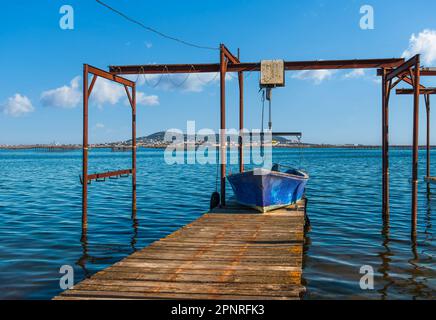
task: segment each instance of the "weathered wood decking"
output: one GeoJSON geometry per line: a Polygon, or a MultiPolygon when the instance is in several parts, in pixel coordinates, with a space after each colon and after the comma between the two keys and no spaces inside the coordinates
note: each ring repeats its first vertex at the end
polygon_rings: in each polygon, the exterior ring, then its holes
{"type": "Polygon", "coordinates": [[[71,289],[64,292],[54,299],[236,299],[299,299],[304,289],[301,283],[303,242],[304,238],[304,202],[300,205],[266,214],[258,214],[253,211],[236,207],[216,210],[201,217],[197,220],[165,238],[158,241],[76,285],[71,289]]]}

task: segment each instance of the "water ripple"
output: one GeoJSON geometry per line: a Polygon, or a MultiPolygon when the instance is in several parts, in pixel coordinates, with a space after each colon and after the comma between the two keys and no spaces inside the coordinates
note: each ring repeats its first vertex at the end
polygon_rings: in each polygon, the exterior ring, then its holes
{"type": "MultiPolygon", "coordinates": [[[[75,282],[83,279],[194,220],[208,209],[210,193],[215,190],[216,166],[199,166],[195,165],[169,166],[164,164],[162,150],[139,150],[138,155],[138,209],[136,220],[132,218],[130,198],[131,179],[109,180],[105,183],[93,183],[89,189],[89,229],[86,239],[81,235],[81,188],[78,177],[81,170],[81,152],[51,153],[28,151],[0,151],[0,166],[3,176],[0,182],[0,298],[48,299],[59,293],[59,267],[70,264],[75,270],[75,282]]],[[[411,151],[391,151],[391,221],[389,235],[382,233],[381,210],[380,150],[353,150],[327,149],[322,150],[304,150],[302,158],[298,150],[278,150],[274,152],[275,161],[304,168],[312,176],[307,188],[309,202],[308,211],[312,224],[312,230],[307,237],[304,260],[304,282],[308,289],[306,299],[415,299],[433,299],[436,290],[435,247],[433,236],[434,216],[432,212],[436,205],[436,194],[428,200],[425,184],[420,183],[418,237],[416,245],[410,242],[410,177],[411,151]],[[362,291],[359,286],[361,265],[371,265],[375,272],[375,291],[362,291]]],[[[89,172],[96,172],[130,168],[130,155],[126,153],[115,153],[105,150],[91,151],[89,172]]],[[[425,153],[420,155],[420,176],[424,176],[425,153]]],[[[230,170],[237,171],[237,166],[232,166],[230,170]]]]}

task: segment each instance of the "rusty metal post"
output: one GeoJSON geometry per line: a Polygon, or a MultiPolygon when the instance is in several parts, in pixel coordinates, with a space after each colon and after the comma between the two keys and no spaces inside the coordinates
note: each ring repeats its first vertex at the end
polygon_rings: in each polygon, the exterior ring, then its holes
{"type": "Polygon", "coordinates": [[[244,156],[243,143],[244,115],[244,76],[243,72],[239,72],[238,74],[239,84],[239,169],[241,173],[244,172],[244,156]]]}
{"type": "Polygon", "coordinates": [[[137,170],[136,163],[137,153],[136,130],[136,85],[132,86],[132,209],[134,213],[137,209],[137,170]]]}
{"type": "Polygon", "coordinates": [[[389,222],[389,156],[389,135],[388,126],[389,122],[388,105],[390,87],[388,88],[389,83],[386,79],[386,69],[383,69],[382,84],[382,211],[384,224],[389,222]]]}
{"type": "Polygon", "coordinates": [[[426,175],[428,179],[431,175],[430,168],[430,154],[431,150],[430,133],[430,96],[428,93],[426,96],[425,94],[426,112],[427,127],[426,138],[426,146],[427,156],[426,171],[426,175]]]}
{"type": "Polygon", "coordinates": [[[417,204],[418,178],[418,168],[419,146],[419,109],[420,87],[420,57],[418,54],[417,58],[414,71],[414,104],[413,127],[413,151],[412,174],[412,227],[411,225],[412,238],[415,239],[416,238],[417,216],[418,202],[417,204]]]}
{"type": "Polygon", "coordinates": [[[426,164],[427,194],[427,198],[430,199],[431,195],[431,190],[430,183],[428,179],[431,177],[430,164],[430,154],[431,150],[430,133],[430,94],[427,94],[423,97],[425,98],[426,112],[426,164]]]}
{"type": "Polygon", "coordinates": [[[82,149],[83,147],[82,158],[82,229],[85,230],[87,229],[87,203],[88,181],[88,101],[89,97],[88,86],[88,65],[84,63],[83,76],[83,142],[82,149]]]}
{"type": "Polygon", "coordinates": [[[226,206],[226,197],[225,193],[226,185],[226,174],[227,152],[227,140],[225,136],[226,122],[226,117],[225,94],[226,90],[225,85],[226,71],[227,67],[226,63],[226,59],[224,51],[224,47],[222,44],[220,47],[220,146],[221,176],[221,206],[226,206]]]}

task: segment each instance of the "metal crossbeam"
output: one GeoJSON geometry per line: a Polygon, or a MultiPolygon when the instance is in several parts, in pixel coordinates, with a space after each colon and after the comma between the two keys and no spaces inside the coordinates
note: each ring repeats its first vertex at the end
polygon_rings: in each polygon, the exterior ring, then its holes
{"type": "MultiPolygon", "coordinates": [[[[420,69],[420,75],[423,76],[436,76],[436,68],[432,67],[428,68],[426,68],[425,67],[420,69]]],[[[383,74],[383,73],[382,69],[378,69],[377,72],[377,76],[382,76],[383,74]]],[[[389,72],[393,70],[392,68],[385,68],[387,72],[389,72]]]]}
{"type": "Polygon", "coordinates": [[[110,171],[108,172],[92,174],[88,175],[88,181],[96,180],[99,179],[103,179],[113,177],[117,177],[124,176],[132,174],[132,169],[128,169],[126,170],[110,171]]]}
{"type": "MultiPolygon", "coordinates": [[[[126,86],[132,87],[136,86],[134,82],[124,78],[118,76],[107,72],[103,70],[96,68],[92,66],[88,65],[88,72],[95,75],[106,79],[112,81],[122,84],[126,86]]],[[[95,80],[94,79],[92,85],[93,86],[95,82],[95,80]]]]}
{"type": "MultiPolygon", "coordinates": [[[[377,68],[392,68],[397,67],[404,63],[404,59],[356,59],[352,60],[332,60],[310,61],[285,61],[285,70],[289,71],[310,70],[335,69],[377,68]]],[[[145,65],[135,65],[113,66],[109,66],[110,72],[114,74],[158,74],[191,73],[211,73],[220,71],[220,63],[210,63],[208,64],[167,64],[145,65]]],[[[230,61],[227,67],[227,72],[239,72],[260,71],[261,63],[237,63],[230,61]]]]}
{"type": "MultiPolygon", "coordinates": [[[[436,88],[432,87],[428,87],[426,88],[421,88],[419,92],[422,95],[436,94],[436,88]]],[[[413,89],[397,89],[396,92],[396,94],[401,95],[410,95],[414,94],[415,90],[413,89]]]]}
{"type": "Polygon", "coordinates": [[[419,61],[419,55],[416,55],[401,65],[397,68],[387,73],[386,78],[387,81],[394,79],[396,77],[401,77],[404,73],[409,72],[410,69],[416,66],[416,65],[419,61]]]}

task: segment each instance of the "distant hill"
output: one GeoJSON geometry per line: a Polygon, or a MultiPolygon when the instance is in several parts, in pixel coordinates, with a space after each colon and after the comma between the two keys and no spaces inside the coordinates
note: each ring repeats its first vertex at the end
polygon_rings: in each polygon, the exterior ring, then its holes
{"type": "MultiPolygon", "coordinates": [[[[148,135],[149,136],[138,137],[137,139],[137,143],[146,144],[155,144],[164,143],[164,138],[166,133],[165,131],[161,131],[148,135]]],[[[277,136],[272,139],[282,144],[289,144],[290,140],[283,137],[277,136]]],[[[131,139],[124,142],[126,144],[131,144],[131,139]]],[[[185,133],[184,137],[185,141],[187,139],[187,135],[185,133]]],[[[218,142],[218,134],[216,134],[216,138],[218,142]]]]}
{"type": "Polygon", "coordinates": [[[145,137],[138,138],[138,140],[142,141],[147,140],[157,140],[162,141],[164,140],[165,132],[163,131],[159,132],[157,132],[145,137]]]}
{"type": "MultiPolygon", "coordinates": [[[[164,139],[166,132],[162,131],[160,132],[158,132],[151,134],[147,136],[139,137],[135,140],[137,140],[137,143],[147,144],[151,144],[164,143],[164,139]]],[[[132,140],[131,139],[124,142],[127,144],[130,144],[132,140]]],[[[186,135],[184,135],[185,139],[186,141],[186,135]]]]}

